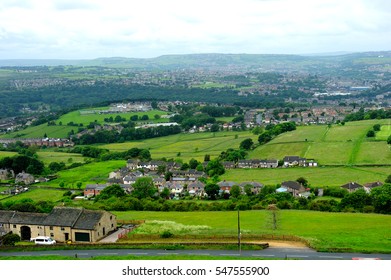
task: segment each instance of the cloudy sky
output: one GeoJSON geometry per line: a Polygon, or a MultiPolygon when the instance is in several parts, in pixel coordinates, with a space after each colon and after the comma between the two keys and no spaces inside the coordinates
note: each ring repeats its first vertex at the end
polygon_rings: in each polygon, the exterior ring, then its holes
{"type": "Polygon", "coordinates": [[[167,54],[210,53],[256,53],[301,54],[346,51],[368,51],[391,50],[391,1],[386,0],[152,0],[0,0],[0,59],[37,58],[85,59],[116,56],[146,58],[167,54]]]}

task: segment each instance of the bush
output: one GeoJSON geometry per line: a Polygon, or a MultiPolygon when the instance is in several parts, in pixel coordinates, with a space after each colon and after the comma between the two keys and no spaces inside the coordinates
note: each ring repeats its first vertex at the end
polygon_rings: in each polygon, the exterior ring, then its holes
{"type": "Polygon", "coordinates": [[[169,238],[173,237],[173,233],[171,233],[171,232],[167,230],[162,233],[160,235],[161,238],[169,238]]]}
{"type": "Polygon", "coordinates": [[[3,245],[12,246],[14,246],[16,242],[19,242],[21,240],[19,235],[11,233],[4,235],[2,242],[3,240],[3,245]]]}

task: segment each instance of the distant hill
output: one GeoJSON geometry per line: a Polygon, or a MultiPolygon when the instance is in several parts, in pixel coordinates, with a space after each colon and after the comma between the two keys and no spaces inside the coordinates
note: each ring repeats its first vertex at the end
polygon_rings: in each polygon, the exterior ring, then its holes
{"type": "Polygon", "coordinates": [[[154,58],[134,58],[118,57],[100,58],[89,60],[73,60],[51,59],[16,59],[0,60],[0,66],[9,66],[13,67],[22,66],[57,66],[62,65],[85,66],[120,67],[131,68],[154,69],[202,68],[217,68],[236,67],[273,69],[306,68],[329,63],[350,63],[354,62],[367,63],[370,58],[372,63],[389,63],[391,58],[391,51],[382,51],[380,52],[342,53],[315,54],[305,55],[269,54],[223,54],[219,53],[199,54],[171,55],[165,55],[154,58]]]}

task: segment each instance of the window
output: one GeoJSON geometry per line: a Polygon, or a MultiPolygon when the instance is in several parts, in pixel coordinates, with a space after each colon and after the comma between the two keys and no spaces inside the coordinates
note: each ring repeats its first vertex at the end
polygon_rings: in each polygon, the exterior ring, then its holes
{"type": "Polygon", "coordinates": [[[50,233],[50,237],[54,238],[54,233],[50,233]]]}
{"type": "Polygon", "coordinates": [[[64,231],[66,229],[63,227],[61,227],[61,230],[64,231]]]}
{"type": "Polygon", "coordinates": [[[16,228],[16,225],[13,225],[13,228],[16,228]]]}
{"type": "Polygon", "coordinates": [[[51,229],[49,230],[53,230],[53,226],[48,227],[51,229]]]}

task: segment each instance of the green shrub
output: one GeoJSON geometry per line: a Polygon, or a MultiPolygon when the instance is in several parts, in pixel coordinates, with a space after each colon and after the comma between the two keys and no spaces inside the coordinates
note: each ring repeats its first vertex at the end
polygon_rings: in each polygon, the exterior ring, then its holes
{"type": "Polygon", "coordinates": [[[171,233],[171,232],[167,230],[162,233],[160,235],[161,238],[169,238],[173,237],[173,233],[171,233]]]}
{"type": "Polygon", "coordinates": [[[19,242],[21,240],[19,235],[11,233],[4,235],[2,242],[3,240],[3,245],[14,246],[16,242],[19,242]]]}

